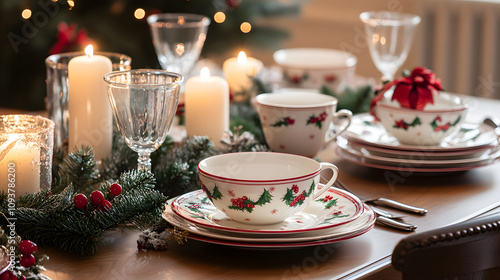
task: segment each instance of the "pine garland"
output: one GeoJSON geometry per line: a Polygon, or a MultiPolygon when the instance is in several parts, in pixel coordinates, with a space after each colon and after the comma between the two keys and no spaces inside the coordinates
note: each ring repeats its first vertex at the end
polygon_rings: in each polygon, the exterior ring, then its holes
{"type": "MultiPolygon", "coordinates": [[[[24,238],[29,239],[41,244],[57,247],[69,252],[77,252],[85,255],[94,254],[101,239],[102,234],[108,230],[133,226],[132,228],[143,229],[156,221],[161,215],[161,209],[167,198],[158,191],[154,189],[155,179],[150,172],[132,170],[124,173],[117,182],[122,186],[122,193],[112,201],[112,209],[106,212],[98,210],[89,213],[75,208],[73,198],[76,193],[74,187],[71,185],[58,194],[52,194],[47,190],[21,197],[17,203],[17,208],[15,213],[16,223],[16,230],[24,238]]],[[[100,190],[104,192],[109,188],[109,183],[102,183],[100,190]]],[[[79,158],[72,155],[73,160],[79,158]]]]}

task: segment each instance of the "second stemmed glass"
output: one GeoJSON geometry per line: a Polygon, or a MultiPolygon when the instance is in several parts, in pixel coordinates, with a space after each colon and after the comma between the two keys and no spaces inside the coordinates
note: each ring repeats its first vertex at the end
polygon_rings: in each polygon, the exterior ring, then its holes
{"type": "Polygon", "coordinates": [[[414,35],[416,27],[421,21],[420,17],[416,15],[383,11],[384,12],[365,12],[360,14],[360,18],[365,24],[366,35],[371,57],[378,70],[382,72],[384,80],[393,80],[396,72],[406,60],[414,35]]]}
{"type": "Polygon", "coordinates": [[[162,70],[154,70],[147,69],[143,70],[133,70],[117,72],[112,72],[105,75],[104,78],[108,85],[108,94],[114,117],[121,135],[129,147],[139,155],[138,162],[138,169],[141,170],[151,171],[151,165],[150,154],[160,147],[167,135],[176,111],[178,101],[180,85],[182,84],[183,76],[179,74],[162,70]]]}
{"type": "Polygon", "coordinates": [[[176,13],[167,13],[165,14],[156,14],[148,17],[147,20],[150,27],[154,45],[161,67],[166,70],[180,73],[185,76],[189,74],[189,72],[198,59],[206,38],[208,27],[210,23],[210,18],[201,15],[176,13]]]}

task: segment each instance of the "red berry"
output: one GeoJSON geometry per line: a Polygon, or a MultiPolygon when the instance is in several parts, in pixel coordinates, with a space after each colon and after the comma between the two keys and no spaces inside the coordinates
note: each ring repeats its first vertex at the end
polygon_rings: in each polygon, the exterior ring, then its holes
{"type": "Polygon", "coordinates": [[[106,200],[104,200],[104,202],[99,206],[99,210],[104,211],[102,212],[107,212],[107,211],[112,209],[112,205],[110,201],[106,200]]]}
{"type": "Polygon", "coordinates": [[[91,203],[95,206],[99,206],[103,203],[105,199],[104,200],[104,195],[101,191],[95,190],[90,195],[90,199],[91,203]]]}
{"type": "Polygon", "coordinates": [[[37,251],[38,248],[36,243],[33,242],[29,240],[22,240],[18,245],[18,249],[24,254],[32,254],[37,251]]]}
{"type": "Polygon", "coordinates": [[[116,183],[115,183],[110,186],[110,194],[114,196],[117,196],[121,194],[122,190],[122,188],[120,184],[116,183]]]}
{"type": "Polygon", "coordinates": [[[26,268],[33,266],[35,263],[35,257],[31,254],[23,254],[20,259],[19,262],[20,265],[26,268]]]}
{"type": "Polygon", "coordinates": [[[12,274],[13,275],[14,275],[12,271],[8,270],[6,271],[1,274],[0,275],[0,280],[9,280],[12,274]]]}
{"type": "Polygon", "coordinates": [[[84,209],[87,207],[88,201],[87,197],[83,194],[77,194],[73,199],[74,204],[76,208],[80,209],[84,209]]]}

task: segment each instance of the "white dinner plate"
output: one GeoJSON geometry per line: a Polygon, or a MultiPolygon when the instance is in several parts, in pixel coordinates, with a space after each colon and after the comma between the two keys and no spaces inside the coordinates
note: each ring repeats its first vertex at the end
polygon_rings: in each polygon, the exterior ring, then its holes
{"type": "Polygon", "coordinates": [[[352,117],[351,124],[343,134],[346,139],[350,141],[356,141],[364,144],[387,149],[393,149],[409,151],[429,151],[440,152],[461,151],[475,149],[488,146],[498,146],[499,140],[494,128],[483,124],[464,123],[458,133],[454,136],[450,137],[444,141],[438,146],[421,146],[400,144],[396,138],[388,134],[382,125],[373,119],[375,118],[369,114],[360,114],[352,117]]]}
{"type": "Polygon", "coordinates": [[[389,165],[393,166],[398,165],[403,163],[417,167],[430,168],[456,167],[473,165],[472,166],[490,163],[497,159],[500,155],[498,147],[489,151],[488,153],[484,153],[477,157],[468,158],[450,159],[422,159],[416,156],[412,157],[412,152],[408,152],[408,158],[401,158],[387,157],[371,154],[370,151],[358,146],[352,145],[345,139],[339,138],[337,142],[338,147],[346,152],[365,159],[377,164],[389,165]]]}
{"type": "Polygon", "coordinates": [[[287,234],[310,231],[338,226],[351,222],[360,216],[364,210],[363,204],[358,198],[345,191],[330,186],[330,189],[323,194],[317,199],[310,202],[303,210],[288,218],[284,222],[268,225],[252,225],[240,223],[232,220],[216,208],[210,201],[202,190],[195,191],[179,196],[172,204],[172,211],[184,219],[200,226],[206,227],[219,230],[233,232],[243,232],[253,234],[287,234]]]}
{"type": "Polygon", "coordinates": [[[171,224],[190,233],[205,237],[218,239],[222,240],[242,242],[261,243],[286,243],[312,241],[324,239],[328,239],[339,238],[361,232],[370,227],[375,221],[376,216],[369,206],[364,205],[365,211],[353,222],[336,227],[323,229],[301,233],[285,235],[280,235],[272,237],[263,237],[260,235],[253,235],[245,233],[218,231],[196,225],[184,219],[173,212],[170,205],[166,205],[165,210],[162,215],[165,220],[171,224]]]}
{"type": "Polygon", "coordinates": [[[493,163],[498,159],[490,159],[480,163],[474,165],[456,166],[425,167],[417,167],[411,164],[406,163],[402,162],[397,164],[391,165],[385,164],[352,154],[351,154],[340,148],[337,149],[337,154],[342,158],[353,163],[364,166],[373,168],[403,172],[420,173],[444,173],[465,171],[485,166],[493,163]]]}
{"type": "Polygon", "coordinates": [[[355,232],[349,235],[344,236],[325,239],[310,241],[299,242],[281,243],[255,243],[251,242],[231,241],[212,238],[196,235],[195,234],[186,236],[191,239],[214,244],[223,245],[242,248],[255,249],[294,249],[304,247],[315,246],[329,244],[351,239],[366,233],[373,228],[374,223],[365,229],[359,232],[355,232]]]}
{"type": "Polygon", "coordinates": [[[494,149],[500,147],[500,145],[495,147],[489,146],[483,146],[478,148],[465,150],[449,151],[409,151],[393,149],[384,148],[365,144],[360,142],[354,141],[349,141],[341,136],[336,139],[344,139],[348,142],[350,146],[365,150],[372,155],[384,157],[389,158],[404,158],[408,159],[431,160],[442,160],[459,159],[476,158],[490,152],[494,149]]]}

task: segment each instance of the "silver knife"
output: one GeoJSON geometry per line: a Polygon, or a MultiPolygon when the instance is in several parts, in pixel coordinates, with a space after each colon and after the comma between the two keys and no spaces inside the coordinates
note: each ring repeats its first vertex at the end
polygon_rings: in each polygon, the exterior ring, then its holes
{"type": "Polygon", "coordinates": [[[377,216],[376,221],[377,224],[404,231],[413,232],[417,227],[416,225],[410,224],[392,219],[385,217],[381,216],[377,216]]]}
{"type": "Polygon", "coordinates": [[[385,198],[370,198],[357,193],[353,191],[344,184],[339,180],[337,179],[334,184],[338,187],[347,191],[358,197],[362,202],[370,203],[381,206],[386,206],[411,213],[422,215],[424,215],[429,211],[423,208],[410,205],[400,202],[385,198]]]}
{"type": "Polygon", "coordinates": [[[376,205],[392,207],[392,208],[404,211],[421,215],[425,215],[428,211],[427,209],[406,204],[400,202],[385,198],[377,198],[375,199],[367,199],[366,202],[370,202],[376,205]]]}

